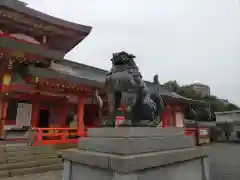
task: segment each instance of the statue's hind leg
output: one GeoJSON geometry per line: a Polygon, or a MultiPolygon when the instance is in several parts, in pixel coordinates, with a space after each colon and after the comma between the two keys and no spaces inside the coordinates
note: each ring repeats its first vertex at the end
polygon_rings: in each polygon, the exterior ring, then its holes
{"type": "Polygon", "coordinates": [[[108,97],[108,103],[109,107],[110,117],[109,121],[104,125],[107,126],[115,127],[115,123],[116,119],[117,111],[120,106],[121,98],[121,94],[120,92],[116,92],[112,94],[109,94],[108,97]]]}

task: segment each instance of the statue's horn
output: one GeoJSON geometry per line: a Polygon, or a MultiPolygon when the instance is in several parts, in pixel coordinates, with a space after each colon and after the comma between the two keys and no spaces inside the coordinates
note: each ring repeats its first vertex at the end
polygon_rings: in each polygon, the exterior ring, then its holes
{"type": "Polygon", "coordinates": [[[136,58],[136,56],[132,54],[129,54],[129,58],[136,58]]]}
{"type": "Polygon", "coordinates": [[[155,76],[154,74],[153,82],[154,80],[154,84],[160,84],[157,73],[155,76]]]}

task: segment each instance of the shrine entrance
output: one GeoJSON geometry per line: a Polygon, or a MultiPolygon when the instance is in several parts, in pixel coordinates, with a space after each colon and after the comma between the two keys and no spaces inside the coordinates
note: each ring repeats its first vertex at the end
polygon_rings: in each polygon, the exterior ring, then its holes
{"type": "Polygon", "coordinates": [[[49,127],[49,121],[50,113],[48,109],[40,109],[39,111],[38,126],[40,128],[45,128],[49,127]]]}
{"type": "Polygon", "coordinates": [[[99,120],[98,117],[98,106],[95,104],[85,104],[84,111],[84,123],[85,127],[94,127],[97,120],[99,120]]]}

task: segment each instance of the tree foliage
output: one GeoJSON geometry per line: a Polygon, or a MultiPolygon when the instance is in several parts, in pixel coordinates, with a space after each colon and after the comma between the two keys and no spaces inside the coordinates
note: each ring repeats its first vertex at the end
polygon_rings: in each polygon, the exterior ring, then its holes
{"type": "Polygon", "coordinates": [[[164,84],[163,83],[163,87],[184,97],[190,98],[191,99],[204,101],[210,104],[211,110],[211,111],[216,112],[221,111],[225,111],[236,110],[240,108],[234,104],[230,103],[229,104],[225,104],[219,100],[216,96],[210,95],[212,96],[204,96],[204,97],[193,89],[186,86],[180,86],[177,82],[176,80],[172,81],[169,81],[164,84]]]}

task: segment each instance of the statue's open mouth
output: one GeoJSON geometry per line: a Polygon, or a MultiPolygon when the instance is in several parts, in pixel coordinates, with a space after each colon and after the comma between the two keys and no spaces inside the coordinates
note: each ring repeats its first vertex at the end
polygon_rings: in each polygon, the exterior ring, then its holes
{"type": "Polygon", "coordinates": [[[119,60],[119,61],[114,62],[114,65],[118,66],[119,65],[127,65],[128,63],[129,62],[119,60]]]}

